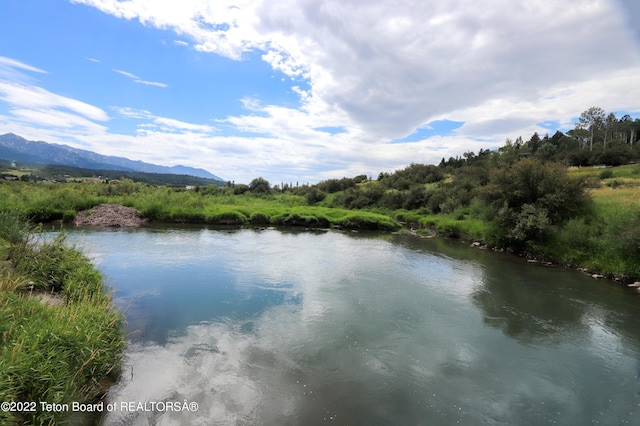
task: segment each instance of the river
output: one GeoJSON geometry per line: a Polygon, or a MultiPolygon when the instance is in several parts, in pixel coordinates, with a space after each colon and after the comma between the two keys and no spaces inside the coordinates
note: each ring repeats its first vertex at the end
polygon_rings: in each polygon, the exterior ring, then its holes
{"type": "Polygon", "coordinates": [[[103,425],[446,425],[640,424],[640,298],[633,292],[611,282],[598,281],[574,271],[525,262],[513,256],[469,248],[456,241],[420,239],[380,233],[328,232],[298,232],[287,230],[231,230],[168,227],[131,230],[68,230],[68,237],[91,257],[116,293],[116,303],[126,314],[129,340],[122,380],[110,390],[103,425]]]}

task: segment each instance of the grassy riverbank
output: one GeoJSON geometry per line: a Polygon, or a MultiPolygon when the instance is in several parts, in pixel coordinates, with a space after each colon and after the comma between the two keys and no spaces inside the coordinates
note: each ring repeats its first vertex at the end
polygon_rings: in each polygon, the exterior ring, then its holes
{"type": "Polygon", "coordinates": [[[104,394],[106,382],[117,375],[126,340],[122,326],[123,316],[113,307],[111,296],[106,290],[101,275],[79,251],[66,245],[63,234],[51,242],[37,241],[32,228],[21,221],[15,213],[0,212],[0,335],[0,402],[28,403],[32,405],[13,406],[11,411],[0,411],[0,424],[59,424],[74,413],[46,409],[41,403],[58,404],[89,403],[104,394]]]}
{"type": "Polygon", "coordinates": [[[400,226],[387,215],[372,212],[307,205],[305,197],[291,194],[270,194],[257,196],[251,193],[235,194],[228,188],[208,187],[197,190],[157,187],[129,181],[125,181],[116,185],[71,183],[64,184],[13,182],[0,184],[0,209],[12,208],[35,222],[63,221],[72,222],[78,211],[89,209],[101,203],[113,203],[135,208],[142,216],[150,221],[223,225],[288,225],[318,227],[338,226],[348,228],[378,229],[385,230],[396,229],[400,226]]]}
{"type": "MultiPolygon", "coordinates": [[[[569,171],[569,176],[589,178],[591,187],[587,192],[592,201],[586,212],[570,219],[543,239],[529,243],[524,254],[528,256],[566,266],[583,268],[591,272],[627,282],[640,280],[640,166],[633,165],[602,169],[589,167],[575,168],[569,171]]],[[[418,234],[436,234],[478,241],[500,248],[500,242],[496,240],[494,225],[487,219],[488,215],[486,208],[478,203],[471,203],[471,205],[446,214],[421,213],[413,211],[394,211],[391,216],[396,220],[413,224],[418,234]]]]}
{"type": "Polygon", "coordinates": [[[88,209],[102,203],[122,205],[135,208],[143,217],[153,222],[195,223],[219,225],[333,227],[356,229],[405,230],[416,234],[435,235],[478,241],[492,247],[507,249],[531,257],[573,267],[583,267],[593,272],[627,281],[640,280],[640,166],[631,165],[602,169],[589,167],[568,170],[562,167],[522,160],[513,164],[482,168],[474,165],[451,171],[431,166],[415,165],[375,180],[360,177],[326,181],[310,187],[278,188],[255,191],[246,185],[222,188],[210,186],[192,189],[160,187],[125,180],[118,183],[66,183],[0,182],[0,210],[12,207],[35,222],[60,221],[71,222],[79,211],[88,209]],[[512,194],[528,190],[526,184],[519,188],[512,185],[519,179],[524,183],[531,181],[541,185],[527,202],[512,198],[512,194]]]}

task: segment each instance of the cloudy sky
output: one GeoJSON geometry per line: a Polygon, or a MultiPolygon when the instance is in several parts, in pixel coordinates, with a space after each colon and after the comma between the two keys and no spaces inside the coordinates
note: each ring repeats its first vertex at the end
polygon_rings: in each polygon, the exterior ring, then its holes
{"type": "Polygon", "coordinates": [[[11,0],[0,0],[0,134],[12,132],[31,140],[42,140],[163,165],[184,165],[204,168],[225,179],[245,183],[260,175],[275,183],[285,181],[314,182],[328,178],[393,171],[414,162],[437,164],[441,158],[501,146],[505,139],[570,129],[580,113],[591,106],[638,118],[640,111],[640,7],[632,0],[531,0],[523,3],[510,0],[372,0],[11,0]]]}

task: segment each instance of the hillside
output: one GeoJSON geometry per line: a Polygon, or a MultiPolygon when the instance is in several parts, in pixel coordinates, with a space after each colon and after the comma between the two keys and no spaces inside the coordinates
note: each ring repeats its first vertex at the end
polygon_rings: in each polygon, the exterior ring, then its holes
{"type": "Polygon", "coordinates": [[[114,170],[130,172],[183,175],[187,175],[219,181],[223,181],[223,179],[203,169],[183,166],[162,166],[128,159],[121,157],[101,155],[93,152],[74,148],[64,145],[54,144],[41,141],[29,141],[20,136],[10,133],[0,135],[0,158],[12,162],[58,165],[97,170],[114,170]]]}

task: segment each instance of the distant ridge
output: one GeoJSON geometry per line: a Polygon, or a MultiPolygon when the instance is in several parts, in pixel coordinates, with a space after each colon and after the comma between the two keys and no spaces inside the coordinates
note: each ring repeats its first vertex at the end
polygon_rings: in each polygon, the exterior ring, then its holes
{"type": "Polygon", "coordinates": [[[223,181],[223,179],[203,169],[184,166],[163,166],[132,160],[122,157],[100,155],[90,151],[73,148],[69,146],[38,141],[29,141],[22,137],[11,133],[0,135],[0,159],[28,163],[60,165],[99,170],[115,170],[136,172],[187,175],[214,180],[223,181]]]}

